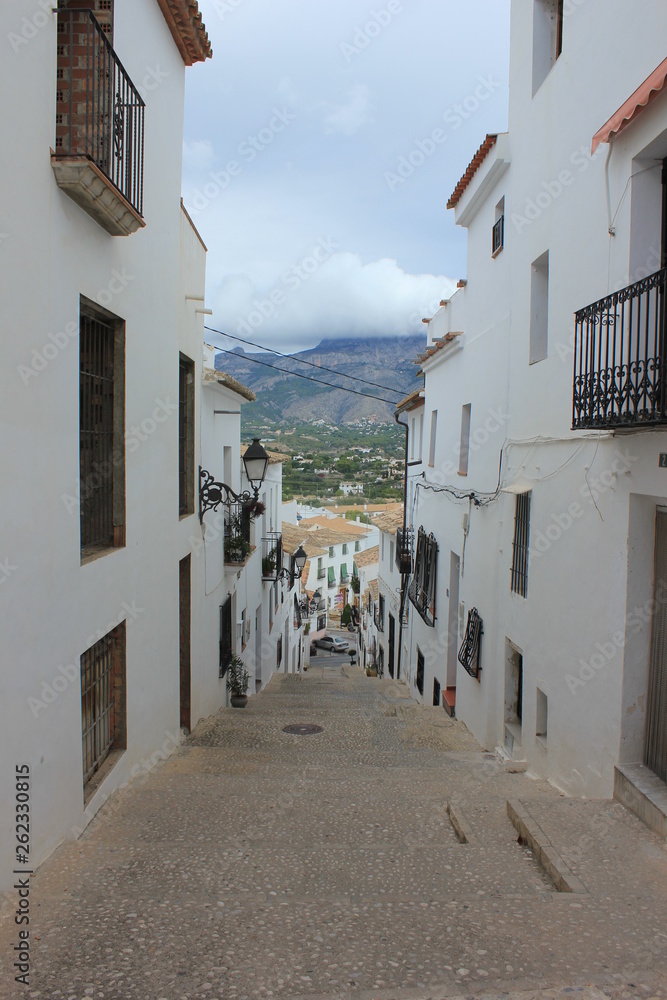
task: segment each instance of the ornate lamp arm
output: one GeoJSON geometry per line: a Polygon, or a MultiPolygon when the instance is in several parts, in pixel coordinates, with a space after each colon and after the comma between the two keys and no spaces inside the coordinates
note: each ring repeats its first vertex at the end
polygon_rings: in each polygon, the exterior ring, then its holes
{"type": "Polygon", "coordinates": [[[213,476],[206,470],[200,467],[199,472],[200,477],[199,498],[199,517],[201,522],[205,512],[209,510],[217,510],[221,503],[246,503],[258,497],[259,493],[259,487],[255,487],[253,493],[247,490],[238,494],[225,484],[214,480],[213,476]]]}

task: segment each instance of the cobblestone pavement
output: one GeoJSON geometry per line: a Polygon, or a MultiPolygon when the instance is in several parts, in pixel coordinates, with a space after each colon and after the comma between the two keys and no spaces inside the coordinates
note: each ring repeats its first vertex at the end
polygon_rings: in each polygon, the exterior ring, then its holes
{"type": "Polygon", "coordinates": [[[496,758],[481,751],[464,727],[437,709],[414,706],[401,684],[368,678],[357,668],[312,668],[305,675],[279,676],[242,711],[225,711],[201,724],[167,762],[111,799],[78,842],[65,844],[38,870],[32,885],[34,935],[30,989],[15,985],[9,972],[12,928],[6,915],[0,928],[3,999],[27,996],[63,1000],[238,1000],[255,997],[380,1000],[463,998],[619,1000],[667,998],[667,847],[615,802],[565,799],[545,783],[505,772],[496,758]],[[587,891],[577,895],[557,892],[528,849],[521,846],[506,813],[506,798],[520,799],[587,891]],[[455,799],[471,833],[468,844],[458,842],[447,815],[447,800],[455,799]],[[287,735],[281,729],[291,723],[315,723],[324,729],[319,735],[287,735]]]}

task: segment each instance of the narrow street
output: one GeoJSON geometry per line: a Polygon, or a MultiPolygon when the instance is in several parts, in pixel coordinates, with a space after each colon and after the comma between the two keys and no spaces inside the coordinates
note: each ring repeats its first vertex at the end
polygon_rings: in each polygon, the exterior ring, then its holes
{"type": "Polygon", "coordinates": [[[256,997],[357,998],[544,997],[576,996],[586,999],[667,997],[667,847],[615,802],[567,800],[545,783],[504,771],[495,756],[483,753],[465,729],[439,709],[415,706],[399,683],[368,678],[356,667],[329,668],[319,656],[305,675],[280,675],[242,711],[226,711],[200,724],[169,760],[110,800],[79,841],[60,847],[32,878],[33,947],[30,989],[18,988],[10,971],[13,919],[6,907],[0,932],[3,975],[0,996],[86,1000],[227,1000],[256,997]],[[521,801],[585,891],[558,893],[507,817],[506,800],[521,801]],[[448,815],[448,800],[466,824],[469,843],[458,841],[448,815]],[[320,734],[290,735],[282,727],[305,723],[322,727],[320,734]]]}

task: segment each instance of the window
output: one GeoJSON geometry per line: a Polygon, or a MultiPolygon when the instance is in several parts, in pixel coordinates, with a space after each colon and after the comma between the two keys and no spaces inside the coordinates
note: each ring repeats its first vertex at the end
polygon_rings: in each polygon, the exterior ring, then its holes
{"type": "Polygon", "coordinates": [[[390,542],[390,551],[389,562],[390,570],[392,569],[394,564],[395,544],[392,538],[390,542]]]}
{"type": "Polygon", "coordinates": [[[342,546],[342,555],[347,555],[347,545],[345,542],[342,546]]]}
{"type": "Polygon", "coordinates": [[[549,289],[549,252],[547,251],[531,264],[531,297],[530,330],[529,365],[546,359],[548,350],[548,311],[549,289]]]}
{"type": "Polygon", "coordinates": [[[389,674],[392,679],[394,678],[395,648],[395,619],[393,615],[389,614],[388,619],[388,666],[389,674]]]}
{"type": "Polygon", "coordinates": [[[433,410],[431,416],[430,444],[429,447],[429,467],[434,467],[435,463],[436,442],[437,428],[437,410],[433,410]]]}
{"type": "Polygon", "coordinates": [[[277,637],[276,652],[276,664],[278,670],[281,665],[282,661],[283,643],[283,639],[282,634],[277,637]]]}
{"type": "Polygon", "coordinates": [[[427,536],[422,526],[418,531],[413,578],[410,583],[408,593],[409,598],[420,615],[427,625],[434,627],[436,618],[435,607],[438,544],[433,534],[427,536]]]}
{"type": "Polygon", "coordinates": [[[492,232],[492,256],[495,257],[500,253],[504,246],[504,206],[505,200],[504,196],[497,205],[495,211],[495,221],[492,232]]]}
{"type": "Polygon", "coordinates": [[[329,548],[329,558],[334,558],[334,548],[335,547],[331,546],[329,548]]]}
{"type": "Polygon", "coordinates": [[[416,418],[412,418],[410,428],[410,461],[414,460],[415,456],[415,438],[416,418]]]}
{"type": "Polygon", "coordinates": [[[361,551],[360,550],[360,543],[359,541],[355,541],[355,547],[354,551],[357,552],[361,551]]]}
{"type": "Polygon", "coordinates": [[[124,546],[125,539],[125,331],[123,322],[82,297],[80,307],[80,539],[82,559],[102,549],[124,546]]]}
{"type": "Polygon", "coordinates": [[[419,692],[423,697],[424,689],[424,667],[425,663],[424,656],[418,646],[417,648],[417,662],[416,685],[419,692]]]}
{"type": "Polygon", "coordinates": [[[434,678],[433,687],[433,707],[440,707],[441,689],[440,681],[436,678],[434,678]]]}
{"type": "Polygon", "coordinates": [[[547,695],[538,688],[537,691],[536,714],[536,739],[546,747],[547,741],[548,717],[548,700],[547,695]]]}
{"type": "Polygon", "coordinates": [[[329,588],[333,588],[336,584],[335,575],[335,571],[334,567],[328,567],[328,584],[329,588]]]}
{"type": "Polygon", "coordinates": [[[419,427],[418,450],[418,459],[421,463],[422,459],[423,430],[424,420],[424,415],[422,412],[419,417],[419,427]]]}
{"type": "Polygon", "coordinates": [[[533,0],[533,71],[532,94],[535,95],[553,67],[562,52],[563,42],[563,26],[564,0],[533,0]]]}
{"type": "Polygon", "coordinates": [[[385,600],[384,595],[380,594],[379,597],[379,619],[378,626],[381,631],[384,631],[385,609],[385,600]]]}
{"type": "Polygon", "coordinates": [[[516,495],[516,502],[511,580],[511,590],[526,599],[527,593],[530,517],[531,492],[516,495]]]}
{"type": "Polygon", "coordinates": [[[317,569],[317,579],[323,579],[325,575],[325,570],[323,564],[323,558],[318,556],[317,569]]]}
{"type": "Polygon", "coordinates": [[[220,608],[220,628],[219,651],[219,678],[223,678],[231,662],[233,651],[232,620],[232,598],[231,594],[220,608]]]}
{"type": "Polygon", "coordinates": [[[83,653],[80,658],[81,683],[82,740],[84,798],[86,786],[112,750],[126,749],[126,701],[125,640],[126,634],[125,621],[115,628],[83,653]]]}
{"type": "Polygon", "coordinates": [[[326,629],[326,614],[318,615],[317,622],[317,632],[322,631],[326,629]]]}
{"type": "Polygon", "coordinates": [[[181,354],[179,362],[179,515],[184,516],[194,513],[194,361],[181,354]]]}
{"type": "Polygon", "coordinates": [[[459,475],[466,476],[468,472],[469,447],[471,414],[471,404],[462,405],[461,426],[459,460],[459,475]]]}

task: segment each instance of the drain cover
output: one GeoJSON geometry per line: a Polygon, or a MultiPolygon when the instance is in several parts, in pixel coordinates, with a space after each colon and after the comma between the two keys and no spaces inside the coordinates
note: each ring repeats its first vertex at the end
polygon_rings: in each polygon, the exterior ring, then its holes
{"type": "Polygon", "coordinates": [[[300,724],[295,724],[289,725],[283,728],[283,732],[295,735],[309,735],[321,733],[323,731],[323,727],[313,724],[307,724],[304,723],[300,724]]]}

